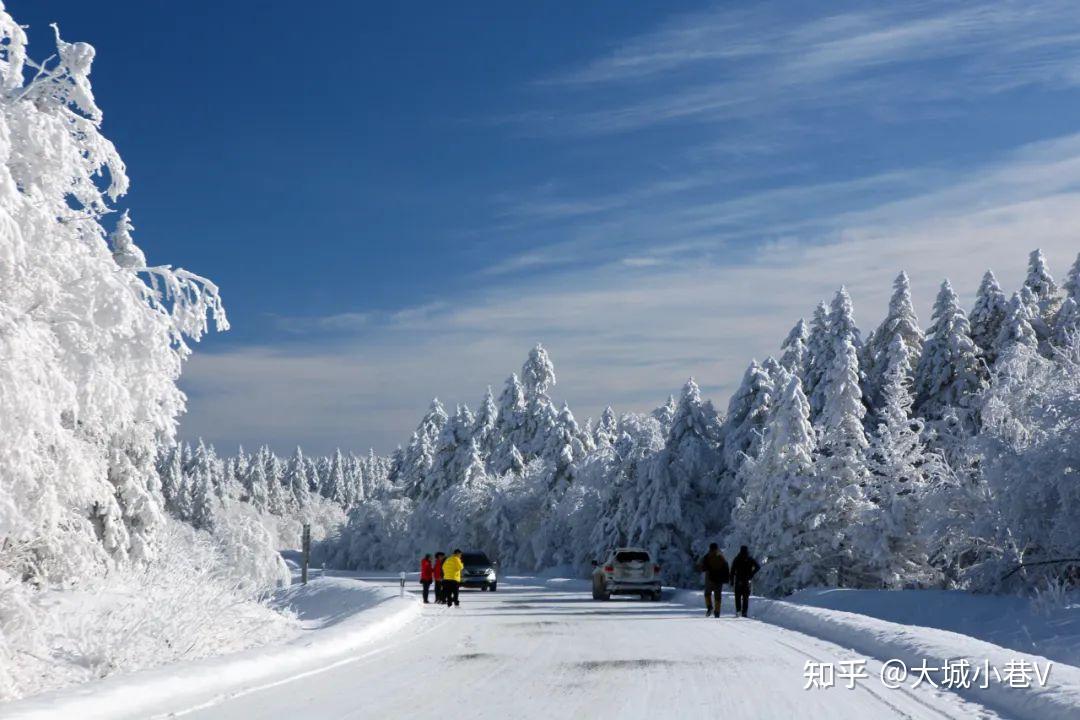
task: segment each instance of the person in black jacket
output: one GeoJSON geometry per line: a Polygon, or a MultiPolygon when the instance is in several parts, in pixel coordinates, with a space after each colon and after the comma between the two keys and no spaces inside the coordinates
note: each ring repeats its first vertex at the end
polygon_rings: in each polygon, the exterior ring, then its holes
{"type": "Polygon", "coordinates": [[[760,568],[759,563],[750,556],[747,545],[743,545],[731,564],[730,571],[731,581],[733,585],[736,609],[736,616],[747,617],[748,604],[751,590],[751,580],[760,568]]]}
{"type": "Polygon", "coordinates": [[[718,544],[714,542],[710,544],[708,553],[702,557],[698,564],[698,569],[705,574],[705,593],[706,617],[712,615],[718,619],[720,614],[722,585],[729,581],[729,567],[725,557],[719,550],[718,544]]]}

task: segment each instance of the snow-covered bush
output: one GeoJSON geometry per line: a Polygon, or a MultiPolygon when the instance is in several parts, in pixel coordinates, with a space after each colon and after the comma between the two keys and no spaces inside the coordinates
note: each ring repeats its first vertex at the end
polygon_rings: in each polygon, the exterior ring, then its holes
{"type": "Polygon", "coordinates": [[[239,574],[223,554],[222,542],[170,518],[161,531],[162,545],[154,563],[142,564],[128,571],[90,579],[75,588],[26,593],[10,582],[0,584],[0,618],[7,628],[23,626],[20,632],[0,634],[0,699],[7,699],[127,671],[237,651],[294,635],[300,629],[294,619],[252,599],[250,577],[245,569],[239,574]]]}

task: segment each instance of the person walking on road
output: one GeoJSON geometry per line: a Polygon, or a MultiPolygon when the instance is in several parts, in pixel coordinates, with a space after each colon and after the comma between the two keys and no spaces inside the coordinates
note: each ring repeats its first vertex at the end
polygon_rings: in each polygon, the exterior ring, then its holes
{"type": "Polygon", "coordinates": [[[434,576],[434,568],[430,554],[425,554],[420,565],[420,581],[422,588],[423,604],[429,604],[429,592],[434,576]]]}
{"type": "Polygon", "coordinates": [[[440,551],[435,553],[435,560],[433,570],[433,574],[435,593],[435,602],[440,604],[445,602],[443,583],[443,570],[442,568],[446,554],[440,551]]]}
{"type": "Polygon", "coordinates": [[[712,616],[719,618],[720,614],[722,591],[723,585],[729,582],[730,573],[728,564],[722,552],[720,552],[718,544],[714,542],[710,544],[708,553],[704,555],[698,564],[698,569],[704,573],[705,577],[704,589],[705,595],[706,617],[712,616]]]}
{"type": "Polygon", "coordinates": [[[463,569],[462,552],[460,549],[455,549],[452,555],[444,561],[442,566],[443,574],[443,592],[448,606],[460,606],[459,597],[459,588],[463,569]]]}
{"type": "Polygon", "coordinates": [[[736,610],[736,616],[747,617],[748,605],[751,589],[751,580],[760,568],[759,563],[750,556],[747,545],[743,545],[731,564],[730,573],[734,591],[736,610]]]}

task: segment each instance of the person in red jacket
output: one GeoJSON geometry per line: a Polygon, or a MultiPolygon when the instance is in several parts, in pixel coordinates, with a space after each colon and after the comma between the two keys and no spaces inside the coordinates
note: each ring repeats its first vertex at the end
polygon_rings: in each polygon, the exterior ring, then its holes
{"type": "Polygon", "coordinates": [[[435,553],[435,561],[433,570],[433,574],[435,589],[435,603],[441,603],[444,601],[443,594],[443,572],[442,567],[445,555],[442,551],[435,553]]]}
{"type": "Polygon", "coordinates": [[[425,605],[429,603],[428,595],[430,587],[434,578],[434,568],[430,554],[425,554],[421,561],[420,568],[420,582],[422,587],[423,601],[425,605]]]}

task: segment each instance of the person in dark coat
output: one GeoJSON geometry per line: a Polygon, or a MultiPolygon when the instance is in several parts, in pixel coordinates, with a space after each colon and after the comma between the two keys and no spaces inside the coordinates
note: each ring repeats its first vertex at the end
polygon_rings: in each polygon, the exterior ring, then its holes
{"type": "Polygon", "coordinates": [[[440,604],[445,602],[443,582],[443,572],[442,567],[446,554],[440,551],[435,554],[435,561],[433,569],[433,575],[435,590],[435,602],[440,604]]]}
{"type": "Polygon", "coordinates": [[[714,542],[710,544],[708,553],[702,557],[698,564],[698,569],[704,573],[704,586],[706,610],[706,617],[713,615],[716,619],[720,617],[722,590],[723,585],[729,581],[729,566],[722,552],[720,552],[718,544],[714,542]]]}
{"type": "Polygon", "coordinates": [[[743,545],[731,564],[730,573],[734,592],[737,616],[747,617],[748,605],[751,589],[751,580],[760,568],[759,563],[750,556],[747,545],[743,545]]]}
{"type": "Polygon", "coordinates": [[[434,575],[434,569],[431,554],[425,554],[420,565],[420,581],[422,588],[423,604],[429,604],[429,591],[433,581],[434,575]]]}

